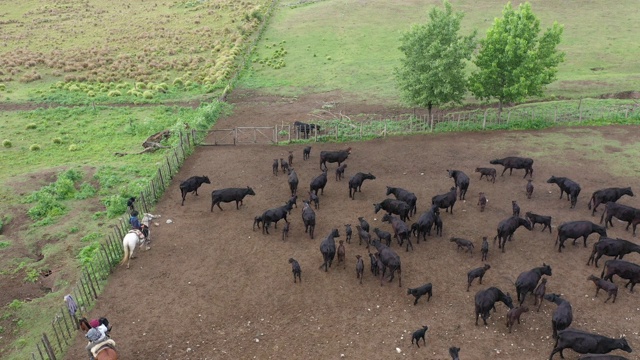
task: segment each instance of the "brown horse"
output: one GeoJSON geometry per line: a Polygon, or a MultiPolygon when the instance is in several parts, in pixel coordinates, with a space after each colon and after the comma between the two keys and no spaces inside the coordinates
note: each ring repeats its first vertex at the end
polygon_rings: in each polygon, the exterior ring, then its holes
{"type": "MultiPolygon", "coordinates": [[[[118,355],[115,349],[115,342],[107,337],[107,340],[97,344],[97,348],[92,349],[94,356],[95,360],[118,360],[118,355]]],[[[78,320],[80,328],[85,333],[92,329],[87,319],[83,317],[78,320]]]]}

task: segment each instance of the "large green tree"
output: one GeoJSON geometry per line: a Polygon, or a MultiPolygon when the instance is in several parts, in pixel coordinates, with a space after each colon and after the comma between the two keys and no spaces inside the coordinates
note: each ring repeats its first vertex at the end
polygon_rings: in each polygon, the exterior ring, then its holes
{"type": "Polygon", "coordinates": [[[433,106],[437,106],[453,102],[460,103],[466,91],[465,60],[469,60],[475,46],[476,31],[466,37],[458,35],[461,20],[465,14],[458,12],[453,12],[451,4],[445,0],[443,9],[433,7],[428,14],[429,20],[426,24],[415,25],[407,32],[402,35],[400,49],[404,55],[401,61],[401,65],[395,69],[395,75],[404,100],[410,105],[415,106],[427,107],[430,115],[433,106]]]}
{"type": "Polygon", "coordinates": [[[540,36],[540,21],[531,10],[531,6],[527,1],[514,10],[509,2],[504,8],[502,18],[495,19],[485,38],[480,41],[480,50],[474,62],[478,69],[470,77],[470,89],[476,98],[483,100],[493,98],[499,101],[499,114],[505,102],[513,102],[520,101],[530,96],[541,96],[545,86],[555,80],[558,66],[564,59],[564,53],[557,50],[557,46],[560,42],[563,31],[563,27],[556,22],[540,36]]]}

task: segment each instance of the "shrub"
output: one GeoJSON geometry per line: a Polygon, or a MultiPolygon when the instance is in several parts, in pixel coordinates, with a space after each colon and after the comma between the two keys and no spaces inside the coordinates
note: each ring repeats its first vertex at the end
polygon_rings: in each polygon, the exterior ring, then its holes
{"type": "Polygon", "coordinates": [[[2,142],[3,147],[8,148],[12,147],[12,142],[10,140],[6,139],[2,142]]]}
{"type": "Polygon", "coordinates": [[[73,85],[69,86],[68,90],[74,92],[79,91],[82,89],[76,84],[71,84],[73,85]]]}
{"type": "Polygon", "coordinates": [[[147,89],[147,85],[143,82],[137,82],[135,85],[136,88],[142,90],[147,89]]]}
{"type": "Polygon", "coordinates": [[[4,83],[0,83],[0,91],[5,91],[6,89],[6,85],[4,83]]]}
{"type": "Polygon", "coordinates": [[[28,130],[32,129],[36,129],[37,127],[38,126],[34,123],[30,123],[26,125],[26,129],[28,130]]]}
{"type": "Polygon", "coordinates": [[[75,144],[71,144],[68,149],[70,151],[76,151],[78,150],[78,146],[75,144]]]}
{"type": "Polygon", "coordinates": [[[29,148],[30,151],[39,151],[41,149],[40,145],[36,144],[32,144],[29,148]]]}
{"type": "Polygon", "coordinates": [[[3,249],[8,247],[12,244],[10,242],[6,241],[0,241],[0,249],[3,249]]]}
{"type": "Polygon", "coordinates": [[[88,97],[94,97],[96,96],[95,92],[91,90],[92,91],[88,91],[87,94],[88,97]]]}
{"type": "Polygon", "coordinates": [[[24,280],[25,282],[29,282],[34,283],[38,280],[40,275],[36,269],[31,269],[27,271],[27,274],[24,280]]]}
{"type": "Polygon", "coordinates": [[[12,310],[18,310],[22,307],[23,303],[23,302],[17,299],[15,299],[7,306],[12,310]]]}
{"type": "Polygon", "coordinates": [[[153,92],[148,90],[146,90],[142,95],[143,98],[148,99],[152,99],[154,96],[153,92]]]}
{"type": "Polygon", "coordinates": [[[54,138],[53,137],[52,142],[55,144],[61,144],[62,142],[61,138],[56,138],[58,137],[54,138]]]}
{"type": "Polygon", "coordinates": [[[78,193],[76,193],[75,198],[76,199],[80,200],[89,198],[94,196],[96,192],[96,189],[89,183],[84,182],[80,187],[80,189],[78,193]]]}
{"type": "Polygon", "coordinates": [[[109,91],[107,95],[109,97],[118,97],[122,95],[122,93],[118,90],[111,90],[113,91],[109,91]]]}
{"type": "Polygon", "coordinates": [[[173,81],[173,85],[176,86],[183,86],[184,84],[183,80],[181,79],[183,78],[175,78],[173,81]]]}

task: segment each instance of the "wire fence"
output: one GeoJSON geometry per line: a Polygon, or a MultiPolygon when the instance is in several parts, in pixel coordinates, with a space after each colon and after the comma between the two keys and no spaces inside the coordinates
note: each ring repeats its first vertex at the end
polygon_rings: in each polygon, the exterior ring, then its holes
{"type": "MultiPolygon", "coordinates": [[[[122,240],[130,229],[128,214],[124,214],[117,222],[112,231],[99,246],[91,261],[83,265],[82,270],[76,283],[67,294],[72,295],[78,308],[74,311],[64,306],[56,314],[51,322],[51,330],[43,333],[36,345],[36,350],[30,354],[33,360],[55,360],[62,357],[66,349],[73,343],[76,331],[80,329],[78,319],[85,316],[97,300],[106,283],[108,276],[115,270],[123,256],[123,249],[122,240]]],[[[148,214],[167,188],[184,161],[193,151],[197,142],[195,129],[178,132],[179,140],[175,146],[168,150],[157,172],[141,192],[136,200],[137,210],[143,214],[148,214]]]]}

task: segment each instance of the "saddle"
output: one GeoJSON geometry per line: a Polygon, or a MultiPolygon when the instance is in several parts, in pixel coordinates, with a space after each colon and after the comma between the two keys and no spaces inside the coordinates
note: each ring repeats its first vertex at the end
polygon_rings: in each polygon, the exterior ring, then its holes
{"type": "Polygon", "coordinates": [[[114,350],[115,350],[115,343],[116,342],[111,339],[107,339],[97,344],[91,348],[91,352],[94,358],[97,358],[99,352],[106,348],[110,348],[114,350]]]}

